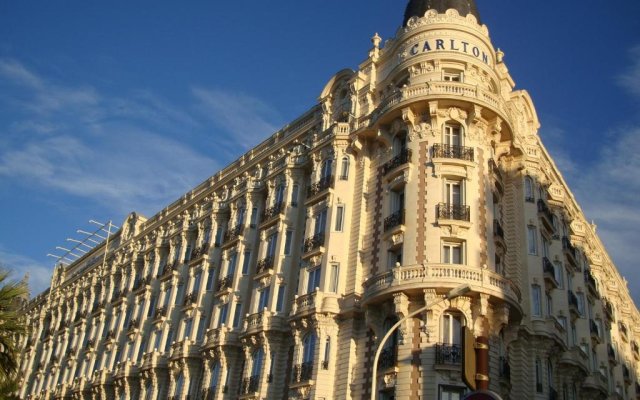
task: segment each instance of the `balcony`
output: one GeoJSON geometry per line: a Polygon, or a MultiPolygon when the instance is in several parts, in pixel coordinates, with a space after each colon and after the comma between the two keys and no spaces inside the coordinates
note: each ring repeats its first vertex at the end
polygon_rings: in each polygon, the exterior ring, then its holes
{"type": "Polygon", "coordinates": [[[462,351],[460,345],[442,343],[438,343],[436,346],[436,365],[444,366],[449,365],[457,366],[461,365],[462,361],[462,351]]]}
{"type": "Polygon", "coordinates": [[[267,310],[262,310],[264,311],[249,315],[245,318],[244,323],[243,331],[241,336],[254,334],[261,331],[285,331],[289,328],[287,322],[283,316],[267,310]]]}
{"type": "Polygon", "coordinates": [[[207,330],[206,335],[206,342],[204,346],[205,349],[213,348],[217,346],[240,346],[240,342],[238,340],[238,333],[230,327],[223,326],[219,328],[207,330]]]}
{"type": "Polygon", "coordinates": [[[600,371],[594,371],[589,375],[587,376],[582,385],[582,390],[586,396],[591,396],[595,398],[607,398],[608,388],[606,377],[604,377],[600,371]]]}
{"type": "Polygon", "coordinates": [[[433,144],[433,158],[455,159],[460,160],[474,162],[474,149],[469,147],[459,146],[455,145],[439,144],[433,144]]]}
{"type": "Polygon", "coordinates": [[[177,259],[172,262],[165,265],[162,271],[162,275],[164,276],[169,275],[175,271],[177,271],[178,268],[180,264],[177,259]]]}
{"type": "Polygon", "coordinates": [[[228,230],[225,233],[223,237],[223,244],[231,243],[237,239],[241,236],[243,232],[244,226],[243,224],[239,224],[228,230]]]}
{"type": "Polygon", "coordinates": [[[581,316],[581,312],[577,296],[572,292],[574,291],[569,290],[568,293],[568,298],[569,310],[572,315],[576,318],[578,318],[581,316]]]}
{"type": "Polygon", "coordinates": [[[543,223],[549,232],[555,232],[555,228],[553,224],[553,214],[547,204],[543,199],[539,199],[537,203],[538,212],[541,217],[543,223]]]}
{"type": "Polygon", "coordinates": [[[263,211],[261,219],[261,223],[265,223],[268,222],[278,216],[282,212],[284,207],[284,203],[282,202],[278,202],[272,207],[268,208],[263,211]]]}
{"type": "Polygon", "coordinates": [[[397,363],[397,354],[396,349],[392,347],[389,347],[382,350],[378,362],[378,369],[381,371],[394,368],[397,363]]]}
{"type": "Polygon", "coordinates": [[[547,283],[550,288],[555,289],[559,287],[559,284],[556,279],[556,274],[555,267],[547,257],[543,257],[542,262],[543,266],[543,270],[545,283],[547,283]]]}
{"type": "Polygon", "coordinates": [[[306,362],[299,364],[293,366],[293,370],[291,383],[300,383],[309,381],[312,377],[313,373],[313,363],[311,360],[310,362],[306,362]]]}
{"type": "Polygon", "coordinates": [[[404,224],[405,222],[405,210],[403,209],[404,210],[399,210],[395,212],[388,217],[384,220],[384,231],[386,232],[396,227],[404,224]]]}
{"type": "Polygon", "coordinates": [[[272,256],[267,256],[267,257],[259,261],[258,262],[256,268],[256,273],[255,278],[259,279],[271,273],[272,273],[274,265],[274,257],[272,256]]]}
{"type": "Polygon", "coordinates": [[[242,379],[240,390],[240,395],[245,395],[257,393],[259,387],[259,383],[260,375],[255,375],[250,377],[242,379]]]}
{"type": "Polygon", "coordinates": [[[168,310],[167,307],[163,307],[165,306],[156,308],[154,315],[154,318],[157,319],[165,317],[168,310]]]}
{"type": "Polygon", "coordinates": [[[501,275],[492,271],[474,266],[451,264],[424,264],[397,267],[379,274],[367,280],[364,285],[365,291],[362,302],[364,306],[374,298],[387,296],[400,291],[421,291],[428,288],[452,289],[462,284],[469,284],[472,291],[479,291],[506,301],[511,305],[514,312],[522,312],[520,305],[521,293],[518,287],[512,282],[501,275]]]}
{"type": "Polygon", "coordinates": [[[586,269],[584,271],[584,277],[587,287],[589,291],[594,297],[598,298],[600,297],[598,292],[596,279],[594,277],[590,270],[586,269]]]}
{"type": "Polygon", "coordinates": [[[208,254],[209,248],[210,247],[209,243],[203,243],[200,247],[196,248],[192,253],[190,258],[190,262],[193,262],[203,257],[203,256],[208,254]]]}
{"type": "Polygon", "coordinates": [[[577,252],[575,248],[572,244],[570,240],[566,235],[562,239],[563,250],[568,261],[576,270],[580,270],[578,261],[577,252]]]}
{"type": "Polygon", "coordinates": [[[384,164],[381,168],[381,172],[383,176],[387,175],[390,172],[402,165],[407,164],[411,162],[411,150],[407,149],[401,149],[400,153],[384,164]]]}
{"type": "Polygon", "coordinates": [[[304,254],[309,253],[319,248],[325,244],[325,234],[322,232],[320,232],[306,239],[305,238],[303,249],[304,254]]]}
{"type": "Polygon", "coordinates": [[[139,323],[138,319],[135,318],[130,320],[127,328],[128,332],[132,332],[138,329],[139,323]]]}
{"type": "Polygon", "coordinates": [[[232,288],[233,280],[233,275],[230,275],[218,280],[216,286],[216,292],[220,293],[221,292],[225,292],[232,288]]]}
{"type": "Polygon", "coordinates": [[[443,220],[452,220],[470,222],[470,206],[441,203],[437,205],[436,213],[438,221],[443,220]]]}
{"type": "Polygon", "coordinates": [[[197,304],[198,300],[198,296],[197,292],[191,292],[185,296],[183,303],[184,306],[192,306],[197,304]]]}
{"type": "Polygon", "coordinates": [[[325,176],[318,181],[310,185],[308,189],[307,195],[307,199],[310,199],[323,192],[327,190],[333,186],[333,176],[325,176]]]}

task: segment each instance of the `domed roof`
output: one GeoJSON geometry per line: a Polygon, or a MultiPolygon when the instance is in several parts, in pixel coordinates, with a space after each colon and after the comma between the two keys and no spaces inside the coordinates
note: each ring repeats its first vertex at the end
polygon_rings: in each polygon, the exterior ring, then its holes
{"type": "Polygon", "coordinates": [[[438,13],[444,13],[449,9],[456,9],[462,17],[471,14],[475,16],[480,24],[480,17],[475,0],[410,0],[405,11],[403,26],[405,26],[411,17],[423,17],[426,12],[430,9],[434,9],[438,11],[438,13]]]}

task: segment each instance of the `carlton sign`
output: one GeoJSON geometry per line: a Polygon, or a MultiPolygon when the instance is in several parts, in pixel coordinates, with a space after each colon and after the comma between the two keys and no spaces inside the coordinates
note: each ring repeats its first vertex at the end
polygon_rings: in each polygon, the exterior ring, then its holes
{"type": "Polygon", "coordinates": [[[463,53],[470,55],[480,60],[490,66],[490,56],[481,47],[460,39],[446,38],[448,39],[430,39],[418,42],[407,48],[407,57],[411,57],[420,54],[442,51],[451,51],[463,53]]]}

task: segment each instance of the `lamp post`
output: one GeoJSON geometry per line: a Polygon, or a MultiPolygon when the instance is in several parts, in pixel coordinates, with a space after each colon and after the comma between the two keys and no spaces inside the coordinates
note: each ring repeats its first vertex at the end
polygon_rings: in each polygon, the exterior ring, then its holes
{"type": "Polygon", "coordinates": [[[371,400],[375,400],[376,398],[377,368],[380,355],[385,343],[398,327],[407,320],[446,300],[449,300],[465,294],[471,290],[469,285],[465,284],[452,289],[446,296],[428,304],[410,313],[393,325],[382,339],[377,348],[374,359],[371,392],[371,400]]]}

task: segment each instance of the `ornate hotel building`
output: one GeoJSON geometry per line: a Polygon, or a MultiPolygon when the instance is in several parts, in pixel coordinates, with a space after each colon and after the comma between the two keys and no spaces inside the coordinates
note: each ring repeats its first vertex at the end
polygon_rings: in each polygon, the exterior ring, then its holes
{"type": "Polygon", "coordinates": [[[355,70],[343,69],[327,82],[316,106],[149,219],[133,212],[115,234],[76,262],[55,268],[50,289],[31,300],[24,312],[30,334],[22,340],[21,399],[370,399],[373,368],[378,371],[377,399],[460,399],[468,390],[461,380],[460,326],[468,326],[480,343],[489,343],[487,372],[477,377],[505,399],[640,399],[640,316],[621,277],[537,134],[539,122],[527,91],[515,90],[501,51],[495,50],[473,0],[411,0],[395,37],[385,42],[375,35],[367,57],[355,70]],[[373,365],[374,351],[389,328],[409,313],[431,303],[427,311],[407,320],[383,347],[379,364],[373,365]],[[464,283],[472,291],[447,301],[446,293],[464,283]]]}

